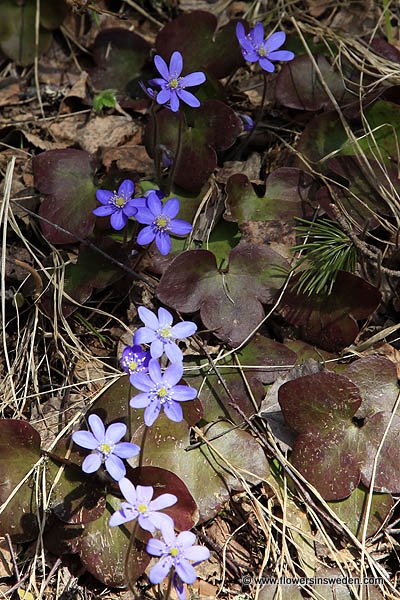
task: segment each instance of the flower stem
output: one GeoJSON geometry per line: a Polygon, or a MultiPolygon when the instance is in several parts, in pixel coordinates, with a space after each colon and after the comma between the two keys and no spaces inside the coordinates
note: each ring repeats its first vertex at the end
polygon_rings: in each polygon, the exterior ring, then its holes
{"type": "Polygon", "coordinates": [[[125,560],[124,569],[125,577],[128,587],[133,594],[134,592],[134,582],[132,582],[130,578],[129,567],[129,561],[130,555],[136,535],[138,528],[138,521],[136,518],[135,524],[131,533],[128,548],[125,556],[125,560]]]}
{"type": "Polygon", "coordinates": [[[172,586],[173,576],[173,570],[171,569],[168,579],[168,583],[167,588],[164,595],[163,600],[169,600],[171,590],[172,586]]]}
{"type": "Polygon", "coordinates": [[[184,117],[183,112],[179,111],[178,115],[179,117],[178,136],[177,141],[177,145],[175,154],[172,166],[170,171],[166,188],[166,196],[169,196],[173,185],[176,172],[177,166],[179,162],[182,148],[182,139],[183,125],[184,117]]]}
{"type": "Polygon", "coordinates": [[[161,175],[160,162],[159,139],[159,131],[158,122],[155,109],[156,105],[153,100],[151,107],[151,112],[153,123],[153,146],[154,158],[155,172],[156,182],[159,187],[160,185],[161,175]]]}

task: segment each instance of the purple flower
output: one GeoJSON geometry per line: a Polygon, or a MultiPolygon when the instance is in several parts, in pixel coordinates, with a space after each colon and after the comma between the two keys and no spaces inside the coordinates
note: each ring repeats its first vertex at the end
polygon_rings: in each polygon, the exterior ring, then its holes
{"type": "Polygon", "coordinates": [[[142,350],[141,346],[137,345],[132,346],[126,346],[122,353],[121,362],[122,369],[131,376],[137,372],[146,372],[148,368],[148,363],[150,359],[150,352],[142,350]]]}
{"type": "MultiPolygon", "coordinates": [[[[192,107],[200,107],[200,101],[191,93],[184,88],[200,85],[206,80],[204,72],[195,72],[182,77],[181,75],[183,67],[183,59],[181,53],[177,51],[172,54],[169,67],[161,56],[157,55],[154,58],[155,65],[162,78],[156,78],[150,81],[151,85],[157,85],[161,88],[156,97],[157,104],[168,105],[173,112],[179,111],[180,100],[192,107]]],[[[147,88],[147,92],[151,97],[153,89],[150,93],[151,88],[147,88]]]]}
{"type": "Polygon", "coordinates": [[[83,430],[72,433],[72,439],[78,446],[95,451],[85,458],[82,465],[82,470],[86,473],[92,473],[98,470],[103,462],[106,469],[113,479],[118,481],[125,476],[126,472],[125,465],[121,459],[131,458],[140,452],[140,448],[135,444],[125,442],[117,443],[125,436],[127,428],[125,424],[121,423],[113,423],[105,429],[103,422],[97,415],[91,414],[88,419],[89,425],[93,433],[83,430]]]}
{"type": "Polygon", "coordinates": [[[204,546],[194,545],[196,537],[191,531],[183,531],[176,536],[172,527],[164,527],[162,530],[163,541],[158,539],[152,538],[147,543],[146,551],[153,556],[161,557],[160,561],[150,569],[149,578],[152,584],[159,584],[169,573],[172,567],[175,571],[173,581],[175,587],[179,598],[183,600],[186,597],[182,583],[193,584],[197,577],[194,567],[189,561],[194,561],[194,565],[210,558],[210,551],[204,546]]]}
{"type": "Polygon", "coordinates": [[[176,496],[172,494],[163,494],[152,500],[154,489],[150,486],[139,486],[135,487],[127,478],[123,478],[119,482],[120,489],[126,501],[121,503],[121,509],[115,512],[111,517],[109,523],[111,527],[119,525],[137,519],[141,528],[146,530],[152,532],[163,527],[173,527],[173,521],[171,517],[163,513],[157,512],[163,509],[174,505],[178,500],[176,496]]]}
{"type": "Polygon", "coordinates": [[[184,236],[191,232],[192,228],[191,224],[183,220],[175,218],[179,211],[180,206],[178,198],[171,198],[163,205],[155,190],[151,192],[146,199],[146,207],[140,208],[135,216],[139,223],[147,225],[140,232],[137,238],[138,245],[146,245],[150,243],[155,239],[157,247],[162,255],[166,255],[170,252],[172,244],[170,234],[184,236]]]}
{"type": "Polygon", "coordinates": [[[294,57],[293,52],[287,51],[276,51],[285,43],[286,35],[283,31],[275,32],[266,39],[264,39],[264,28],[262,23],[257,23],[253,29],[246,35],[244,26],[240,21],[236,27],[236,35],[241,47],[242,54],[245,60],[251,63],[258,62],[263,70],[270,72],[275,71],[275,65],[270,61],[291,61],[294,57]]]}
{"type": "Polygon", "coordinates": [[[103,205],[93,210],[93,213],[98,216],[107,216],[111,215],[110,222],[114,230],[121,230],[126,226],[129,217],[135,216],[139,207],[144,206],[144,202],[142,198],[132,198],[135,188],[134,183],[130,180],[124,180],[119,187],[118,192],[100,189],[96,191],[96,198],[103,205]]]}
{"type": "Polygon", "coordinates": [[[171,364],[165,371],[163,376],[160,366],[156,359],[151,359],[149,363],[149,371],[147,374],[137,373],[132,376],[132,385],[143,393],[138,394],[130,400],[130,406],[134,408],[145,408],[144,417],[145,425],[151,426],[157,418],[162,407],[166,415],[172,421],[179,422],[183,420],[183,414],[180,402],[192,400],[197,397],[197,391],[192,387],[185,385],[175,385],[181,380],[183,373],[183,368],[182,364],[171,364]]]}
{"type": "Polygon", "coordinates": [[[191,336],[197,331],[197,327],[193,322],[184,321],[172,326],[173,320],[172,315],[165,309],[161,307],[158,310],[158,317],[151,311],[144,307],[139,307],[138,312],[140,318],[145,326],[138,329],[134,336],[135,344],[150,343],[150,353],[152,358],[159,358],[165,352],[169,360],[174,363],[182,362],[183,358],[182,352],[174,341],[191,336]]]}
{"type": "Polygon", "coordinates": [[[243,127],[244,131],[248,132],[252,130],[254,127],[254,120],[248,115],[244,113],[237,113],[243,123],[243,127]]]}

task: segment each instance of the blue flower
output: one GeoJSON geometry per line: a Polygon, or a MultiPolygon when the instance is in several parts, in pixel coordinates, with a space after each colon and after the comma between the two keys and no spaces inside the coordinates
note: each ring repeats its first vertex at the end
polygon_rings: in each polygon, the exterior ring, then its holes
{"type": "Polygon", "coordinates": [[[172,245],[170,234],[185,236],[193,230],[191,224],[183,220],[175,218],[179,211],[180,207],[178,198],[172,198],[167,200],[164,207],[156,191],[152,191],[146,199],[146,206],[139,209],[135,217],[139,223],[148,225],[140,231],[137,240],[138,245],[146,245],[155,240],[157,247],[162,255],[166,255],[170,252],[172,245]]]}
{"type": "Polygon", "coordinates": [[[257,23],[253,29],[246,35],[244,26],[240,21],[236,27],[236,35],[239,42],[244,59],[248,62],[253,63],[258,61],[262,69],[268,72],[273,72],[276,66],[270,61],[291,61],[294,57],[294,53],[289,51],[276,51],[285,43],[286,35],[283,31],[275,32],[266,39],[264,39],[264,28],[262,23],[257,23]]]}
{"type": "Polygon", "coordinates": [[[142,350],[141,346],[137,345],[131,346],[126,346],[122,353],[121,360],[121,365],[123,370],[131,376],[137,372],[147,372],[148,367],[148,363],[150,359],[150,352],[142,350]]]}
{"type": "Polygon", "coordinates": [[[112,515],[108,524],[112,527],[137,519],[139,524],[142,529],[152,532],[167,526],[173,526],[173,521],[171,517],[163,513],[157,512],[163,509],[174,505],[178,500],[176,496],[172,494],[162,494],[152,501],[154,490],[152,486],[139,486],[135,487],[126,477],[119,481],[119,486],[126,501],[121,503],[121,508],[112,515]]]}
{"type": "Polygon", "coordinates": [[[106,469],[113,479],[118,481],[126,475],[126,469],[122,459],[130,458],[136,455],[140,452],[140,447],[135,444],[119,441],[125,436],[127,429],[126,425],[122,423],[113,423],[105,429],[103,422],[97,415],[91,414],[88,419],[89,425],[92,432],[82,430],[73,433],[72,438],[75,443],[84,448],[94,451],[85,458],[82,465],[82,470],[86,473],[92,473],[98,470],[103,462],[106,469]]]}
{"type": "Polygon", "coordinates": [[[192,387],[185,385],[175,385],[181,380],[183,373],[183,365],[173,363],[166,369],[163,375],[157,359],[151,359],[149,363],[149,371],[147,374],[137,373],[132,376],[132,385],[143,393],[138,394],[130,400],[130,406],[134,408],[145,408],[144,417],[144,421],[147,426],[151,426],[157,418],[162,408],[169,419],[176,422],[183,421],[183,414],[180,402],[192,400],[197,397],[197,391],[192,387]]]}
{"type": "MultiPolygon", "coordinates": [[[[155,65],[162,78],[156,78],[150,81],[151,85],[156,85],[161,88],[156,97],[157,104],[166,105],[174,112],[179,111],[180,100],[192,107],[200,107],[200,101],[191,93],[184,88],[200,85],[206,80],[204,72],[194,72],[182,77],[181,75],[183,67],[183,59],[181,53],[176,50],[171,57],[169,67],[161,56],[157,55],[154,58],[155,65]]],[[[147,93],[151,96],[153,91],[151,88],[147,88],[147,93]]]]}
{"type": "Polygon", "coordinates": [[[124,180],[119,187],[118,192],[100,189],[96,191],[96,198],[103,205],[93,210],[93,213],[97,216],[107,216],[111,215],[110,222],[114,230],[121,230],[126,226],[129,217],[135,216],[139,207],[144,206],[144,202],[142,198],[132,198],[135,188],[134,183],[130,180],[124,180]]]}
{"type": "Polygon", "coordinates": [[[178,363],[183,361],[183,353],[174,341],[183,339],[192,335],[197,331],[197,327],[195,323],[188,321],[184,321],[172,326],[173,320],[172,314],[161,306],[158,310],[158,317],[151,311],[144,307],[139,307],[138,312],[140,318],[145,326],[138,329],[135,334],[134,339],[136,344],[151,344],[150,351],[152,358],[160,358],[164,352],[172,363],[178,363]]]}
{"type": "Polygon", "coordinates": [[[248,132],[252,130],[254,127],[254,120],[248,115],[244,113],[237,113],[239,117],[242,121],[243,123],[243,127],[244,131],[248,132]]]}
{"type": "Polygon", "coordinates": [[[196,571],[190,561],[194,561],[194,564],[198,564],[203,561],[209,559],[210,553],[208,549],[204,546],[194,545],[196,537],[191,531],[183,531],[176,536],[172,527],[164,527],[161,532],[163,540],[152,538],[147,543],[146,550],[150,555],[160,557],[160,561],[150,569],[149,578],[152,584],[160,584],[173,567],[174,570],[173,582],[180,600],[184,600],[186,596],[182,582],[189,584],[193,584],[197,577],[196,571]]]}

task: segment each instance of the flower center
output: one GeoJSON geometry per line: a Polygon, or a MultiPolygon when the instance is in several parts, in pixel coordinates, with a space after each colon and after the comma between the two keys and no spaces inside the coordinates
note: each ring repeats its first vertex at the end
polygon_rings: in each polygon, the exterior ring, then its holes
{"type": "Polygon", "coordinates": [[[115,200],[115,202],[117,206],[122,207],[124,206],[126,202],[125,198],[118,196],[115,200]]]}
{"type": "Polygon", "coordinates": [[[164,231],[168,230],[168,227],[170,219],[166,216],[164,215],[160,215],[155,219],[154,223],[155,227],[160,231],[164,231]]]}
{"type": "Polygon", "coordinates": [[[168,394],[168,390],[163,386],[157,391],[157,395],[158,395],[160,399],[164,399],[167,395],[168,394]]]}
{"type": "Polygon", "coordinates": [[[128,366],[129,370],[134,371],[137,369],[138,365],[138,363],[136,361],[132,360],[128,363],[128,366]]]}
{"type": "Polygon", "coordinates": [[[146,512],[148,509],[147,505],[142,503],[143,504],[139,504],[137,507],[138,512],[142,514],[146,512]]]}
{"type": "Polygon", "coordinates": [[[167,339],[171,338],[171,327],[169,326],[165,326],[167,327],[161,328],[157,331],[161,338],[167,339]]]}
{"type": "Polygon", "coordinates": [[[173,547],[172,549],[171,547],[170,554],[172,557],[176,557],[179,553],[179,549],[175,547],[173,547]]]}
{"type": "Polygon", "coordinates": [[[264,57],[265,55],[266,57],[266,52],[264,46],[260,46],[258,49],[258,53],[259,55],[264,57]]]}
{"type": "Polygon", "coordinates": [[[178,78],[174,78],[170,80],[169,83],[170,88],[175,89],[179,87],[179,80],[178,78]]]}
{"type": "Polygon", "coordinates": [[[102,443],[99,447],[100,452],[101,452],[105,455],[106,455],[110,454],[112,449],[110,445],[106,443],[102,443]]]}

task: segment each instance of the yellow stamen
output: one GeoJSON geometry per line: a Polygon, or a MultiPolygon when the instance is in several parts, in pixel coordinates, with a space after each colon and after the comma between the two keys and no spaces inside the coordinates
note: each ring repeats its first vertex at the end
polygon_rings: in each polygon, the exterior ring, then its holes
{"type": "Polygon", "coordinates": [[[159,331],[159,335],[163,338],[170,338],[171,336],[170,328],[168,325],[167,327],[161,328],[159,331]]]}
{"type": "Polygon", "coordinates": [[[136,370],[138,365],[137,366],[137,362],[133,360],[131,360],[128,364],[128,366],[129,370],[134,371],[136,370]]]}
{"type": "Polygon", "coordinates": [[[266,52],[264,47],[262,45],[258,50],[258,54],[261,56],[266,56],[266,52]]]}
{"type": "Polygon", "coordinates": [[[139,504],[141,505],[138,505],[137,510],[138,508],[139,513],[145,513],[148,509],[147,505],[143,504],[139,504]]]}
{"type": "Polygon", "coordinates": [[[115,202],[117,206],[122,207],[124,206],[126,202],[125,198],[118,196],[117,198],[116,196],[115,202]]]}
{"type": "Polygon", "coordinates": [[[175,78],[170,81],[170,87],[174,89],[178,87],[179,84],[178,79],[175,78]]]}
{"type": "Polygon", "coordinates": [[[168,394],[168,390],[164,387],[162,387],[157,391],[157,394],[160,398],[164,398],[168,394]]]}
{"type": "Polygon", "coordinates": [[[156,223],[157,227],[161,229],[165,229],[166,228],[168,223],[168,219],[164,216],[160,216],[156,218],[156,223]]]}
{"type": "Polygon", "coordinates": [[[99,446],[100,453],[101,452],[104,454],[109,454],[111,451],[111,447],[109,444],[103,443],[99,446]]]}
{"type": "Polygon", "coordinates": [[[170,553],[171,556],[176,557],[179,553],[179,552],[178,548],[174,547],[175,548],[171,548],[170,553]]]}

